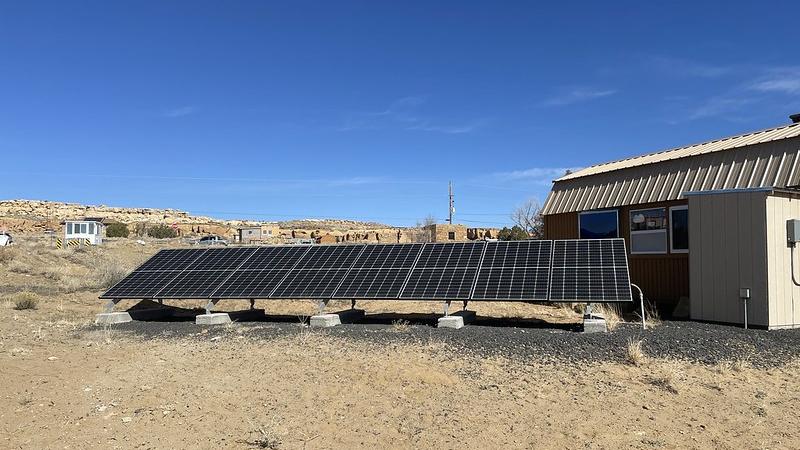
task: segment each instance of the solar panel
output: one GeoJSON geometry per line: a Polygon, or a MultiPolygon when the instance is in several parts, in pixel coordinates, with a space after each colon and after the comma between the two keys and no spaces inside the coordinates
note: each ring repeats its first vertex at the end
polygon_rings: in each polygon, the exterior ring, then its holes
{"type": "Polygon", "coordinates": [[[284,277],[288,274],[289,270],[276,270],[266,269],[264,270],[243,270],[237,271],[229,278],[222,283],[212,295],[213,298],[246,299],[267,298],[284,277]]]}
{"type": "Polygon", "coordinates": [[[165,271],[161,272],[155,271],[136,271],[126,277],[99,298],[138,298],[142,299],[149,298],[154,298],[155,294],[171,281],[179,275],[180,271],[165,271]]]}
{"type": "Polygon", "coordinates": [[[473,300],[523,300],[546,301],[548,296],[552,247],[552,241],[546,240],[532,241],[519,241],[487,243],[485,252],[478,275],[472,297],[473,300]]]}
{"type": "Polygon", "coordinates": [[[550,293],[549,298],[553,301],[620,302],[632,300],[625,244],[624,239],[570,240],[554,240],[550,293]]]}
{"type": "Polygon", "coordinates": [[[362,298],[383,299],[390,299],[397,298],[413,266],[423,247],[423,244],[373,244],[366,247],[356,260],[339,287],[332,297],[358,299],[362,298]]]}
{"type": "Polygon", "coordinates": [[[192,262],[202,255],[208,249],[166,249],[160,251],[155,255],[140,266],[136,271],[151,271],[182,270],[189,266],[192,262]]]}
{"type": "Polygon", "coordinates": [[[405,299],[469,299],[485,245],[483,242],[474,243],[426,244],[403,289],[400,298],[405,299]]]}
{"type": "Polygon", "coordinates": [[[204,252],[195,260],[188,265],[185,270],[232,270],[236,269],[258,249],[254,247],[240,247],[238,248],[216,248],[208,249],[204,252]]]}
{"type": "Polygon", "coordinates": [[[331,298],[342,280],[364,249],[365,245],[343,245],[335,246],[325,246],[311,247],[299,260],[278,285],[270,296],[272,298],[331,298]]]}
{"type": "Polygon", "coordinates": [[[296,246],[284,246],[262,247],[258,248],[254,254],[241,266],[241,270],[283,269],[290,270],[308,250],[311,246],[296,246]]]}
{"type": "Polygon", "coordinates": [[[194,270],[182,272],[168,283],[163,289],[154,294],[157,298],[202,299],[208,299],[220,284],[233,274],[234,270],[194,270]]]}

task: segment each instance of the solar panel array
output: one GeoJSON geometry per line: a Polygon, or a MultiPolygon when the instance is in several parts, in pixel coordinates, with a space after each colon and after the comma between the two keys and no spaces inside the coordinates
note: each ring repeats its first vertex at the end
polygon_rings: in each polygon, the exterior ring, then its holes
{"type": "Polygon", "coordinates": [[[624,239],[581,240],[391,244],[312,246],[284,246],[162,250],[100,297],[114,299],[135,298],[148,299],[263,299],[275,298],[332,299],[470,300],[603,302],[632,301],[624,239]]]}

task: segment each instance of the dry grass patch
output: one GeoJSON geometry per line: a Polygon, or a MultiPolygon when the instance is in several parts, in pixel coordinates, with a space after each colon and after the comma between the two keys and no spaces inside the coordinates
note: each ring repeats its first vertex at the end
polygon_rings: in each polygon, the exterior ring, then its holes
{"type": "Polygon", "coordinates": [[[23,291],[13,294],[9,296],[9,300],[14,304],[14,309],[19,310],[32,310],[37,309],[39,301],[39,296],[32,292],[23,291]]]}
{"type": "Polygon", "coordinates": [[[645,361],[646,357],[642,349],[642,341],[629,338],[626,348],[626,361],[630,364],[636,366],[642,365],[645,361]]]}
{"type": "Polygon", "coordinates": [[[13,249],[7,248],[4,248],[0,249],[0,264],[7,264],[11,262],[14,258],[15,257],[15,253],[13,249]]]}
{"type": "Polygon", "coordinates": [[[677,383],[681,374],[678,365],[675,363],[666,362],[661,368],[660,373],[648,377],[648,383],[672,394],[678,395],[677,383]]]}
{"type": "Polygon", "coordinates": [[[606,324],[608,331],[613,331],[619,324],[624,322],[622,317],[618,306],[614,304],[602,304],[595,306],[596,312],[605,318],[606,324]]]}
{"type": "Polygon", "coordinates": [[[396,332],[406,332],[410,329],[411,325],[410,322],[404,319],[397,319],[399,320],[394,320],[392,323],[392,329],[396,332]]]}

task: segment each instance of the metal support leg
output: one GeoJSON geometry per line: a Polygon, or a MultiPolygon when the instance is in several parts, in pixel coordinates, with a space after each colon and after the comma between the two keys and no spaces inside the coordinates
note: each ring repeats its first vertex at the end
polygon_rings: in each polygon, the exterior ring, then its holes
{"type": "Polygon", "coordinates": [[[211,314],[212,310],[214,307],[219,301],[219,299],[210,299],[208,303],[206,304],[205,309],[207,315],[211,314]]]}
{"type": "Polygon", "coordinates": [[[444,306],[444,315],[445,317],[449,316],[449,309],[451,302],[450,300],[446,300],[444,306]]]}
{"type": "Polygon", "coordinates": [[[593,308],[593,304],[591,303],[587,303],[584,312],[584,317],[592,318],[593,308]]]}
{"type": "Polygon", "coordinates": [[[325,300],[320,301],[318,305],[320,316],[324,311],[324,310],[327,306],[329,302],[329,299],[325,299],[325,300]]]}
{"type": "Polygon", "coordinates": [[[469,301],[465,300],[463,302],[463,311],[466,311],[467,309],[468,302],[469,301]]]}
{"type": "Polygon", "coordinates": [[[158,299],[159,306],[160,305],[164,306],[163,305],[163,299],[158,299]]]}
{"type": "Polygon", "coordinates": [[[355,299],[351,299],[351,309],[355,309],[356,305],[356,301],[355,299]]]}
{"type": "Polygon", "coordinates": [[[114,310],[115,306],[119,301],[120,303],[120,299],[109,299],[109,300],[106,304],[104,313],[112,313],[114,310]]]}
{"type": "Polygon", "coordinates": [[[253,310],[255,309],[255,299],[250,299],[250,309],[253,310]]]}
{"type": "Polygon", "coordinates": [[[644,304],[644,299],[643,292],[640,287],[635,284],[631,283],[631,286],[637,289],[639,294],[641,312],[642,326],[643,330],[646,329],[645,309],[644,304]]]}

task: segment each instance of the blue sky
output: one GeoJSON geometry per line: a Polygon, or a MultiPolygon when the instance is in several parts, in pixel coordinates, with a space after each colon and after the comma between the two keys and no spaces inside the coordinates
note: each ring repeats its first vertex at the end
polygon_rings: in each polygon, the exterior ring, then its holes
{"type": "Polygon", "coordinates": [[[531,197],[543,202],[552,180],[567,169],[786,123],[788,114],[800,111],[800,54],[797,50],[799,2],[771,2],[769,7],[753,2],[594,2],[539,5],[534,2],[279,2],[275,1],[33,2],[1,1],[0,16],[0,199],[26,198],[138,207],[172,207],[217,217],[271,220],[311,217],[336,217],[408,225],[430,214],[442,220],[447,216],[447,181],[455,182],[457,221],[476,226],[503,226],[513,208],[531,197]]]}

